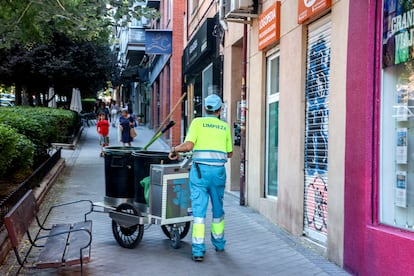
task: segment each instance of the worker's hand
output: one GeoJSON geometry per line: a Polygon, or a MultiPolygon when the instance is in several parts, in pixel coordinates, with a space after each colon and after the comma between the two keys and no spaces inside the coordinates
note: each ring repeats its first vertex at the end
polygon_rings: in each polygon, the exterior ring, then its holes
{"type": "Polygon", "coordinates": [[[122,133],[123,129],[123,128],[120,124],[119,128],[122,133]]]}
{"type": "Polygon", "coordinates": [[[170,152],[168,156],[170,160],[177,160],[179,157],[179,155],[175,152],[170,152]]]}

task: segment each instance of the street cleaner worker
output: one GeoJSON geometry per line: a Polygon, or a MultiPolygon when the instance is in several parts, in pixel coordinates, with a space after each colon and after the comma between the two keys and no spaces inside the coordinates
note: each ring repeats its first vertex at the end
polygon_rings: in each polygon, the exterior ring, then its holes
{"type": "Polygon", "coordinates": [[[231,131],[229,125],[218,118],[221,112],[222,102],[219,96],[214,94],[205,98],[205,109],[207,116],[200,118],[195,118],[190,125],[186,138],[183,144],[173,147],[169,155],[170,159],[175,160],[178,158],[178,153],[193,151],[192,159],[193,161],[189,176],[192,205],[192,210],[194,219],[192,233],[192,260],[199,262],[203,261],[206,250],[205,243],[205,221],[209,198],[211,198],[213,218],[211,225],[211,240],[217,252],[223,251],[225,246],[226,241],[224,238],[224,220],[223,199],[226,180],[226,171],[224,165],[227,161],[227,158],[232,158],[232,144],[231,131]]]}

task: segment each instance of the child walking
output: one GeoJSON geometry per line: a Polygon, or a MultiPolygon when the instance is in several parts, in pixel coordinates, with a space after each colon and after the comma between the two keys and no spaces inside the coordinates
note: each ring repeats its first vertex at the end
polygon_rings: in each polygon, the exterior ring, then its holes
{"type": "Polygon", "coordinates": [[[97,131],[100,137],[101,152],[100,155],[102,158],[104,155],[103,148],[107,146],[109,146],[109,129],[110,125],[108,121],[107,119],[106,121],[106,114],[102,112],[99,116],[99,120],[96,126],[97,127],[97,131]]]}

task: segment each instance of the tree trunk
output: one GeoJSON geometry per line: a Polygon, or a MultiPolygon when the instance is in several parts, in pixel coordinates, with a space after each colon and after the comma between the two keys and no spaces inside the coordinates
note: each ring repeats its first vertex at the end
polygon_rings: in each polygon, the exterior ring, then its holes
{"type": "Polygon", "coordinates": [[[15,87],[15,105],[18,106],[22,105],[22,85],[20,84],[16,84],[15,87]]]}
{"type": "Polygon", "coordinates": [[[42,102],[42,96],[41,98],[42,93],[39,91],[37,91],[35,95],[36,97],[36,106],[40,107],[44,106],[44,99],[42,102]]]}
{"type": "Polygon", "coordinates": [[[28,89],[26,85],[23,85],[22,88],[22,100],[21,104],[25,106],[29,105],[29,102],[28,89]]]}

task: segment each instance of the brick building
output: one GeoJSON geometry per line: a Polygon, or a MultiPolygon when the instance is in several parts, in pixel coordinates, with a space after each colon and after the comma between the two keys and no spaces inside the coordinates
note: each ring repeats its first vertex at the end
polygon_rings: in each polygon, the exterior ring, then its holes
{"type": "MultiPolygon", "coordinates": [[[[151,109],[150,127],[157,128],[167,116],[176,103],[180,98],[182,94],[182,58],[184,22],[182,19],[186,5],[185,1],[160,0],[162,1],[148,1],[149,7],[159,8],[161,15],[161,19],[153,26],[156,30],[171,32],[172,49],[170,54],[158,55],[149,55],[149,83],[147,87],[150,92],[150,103],[151,109]]],[[[166,133],[165,137],[170,143],[177,144],[181,142],[182,136],[182,107],[180,104],[170,119],[176,121],[176,126],[166,133]]]]}

